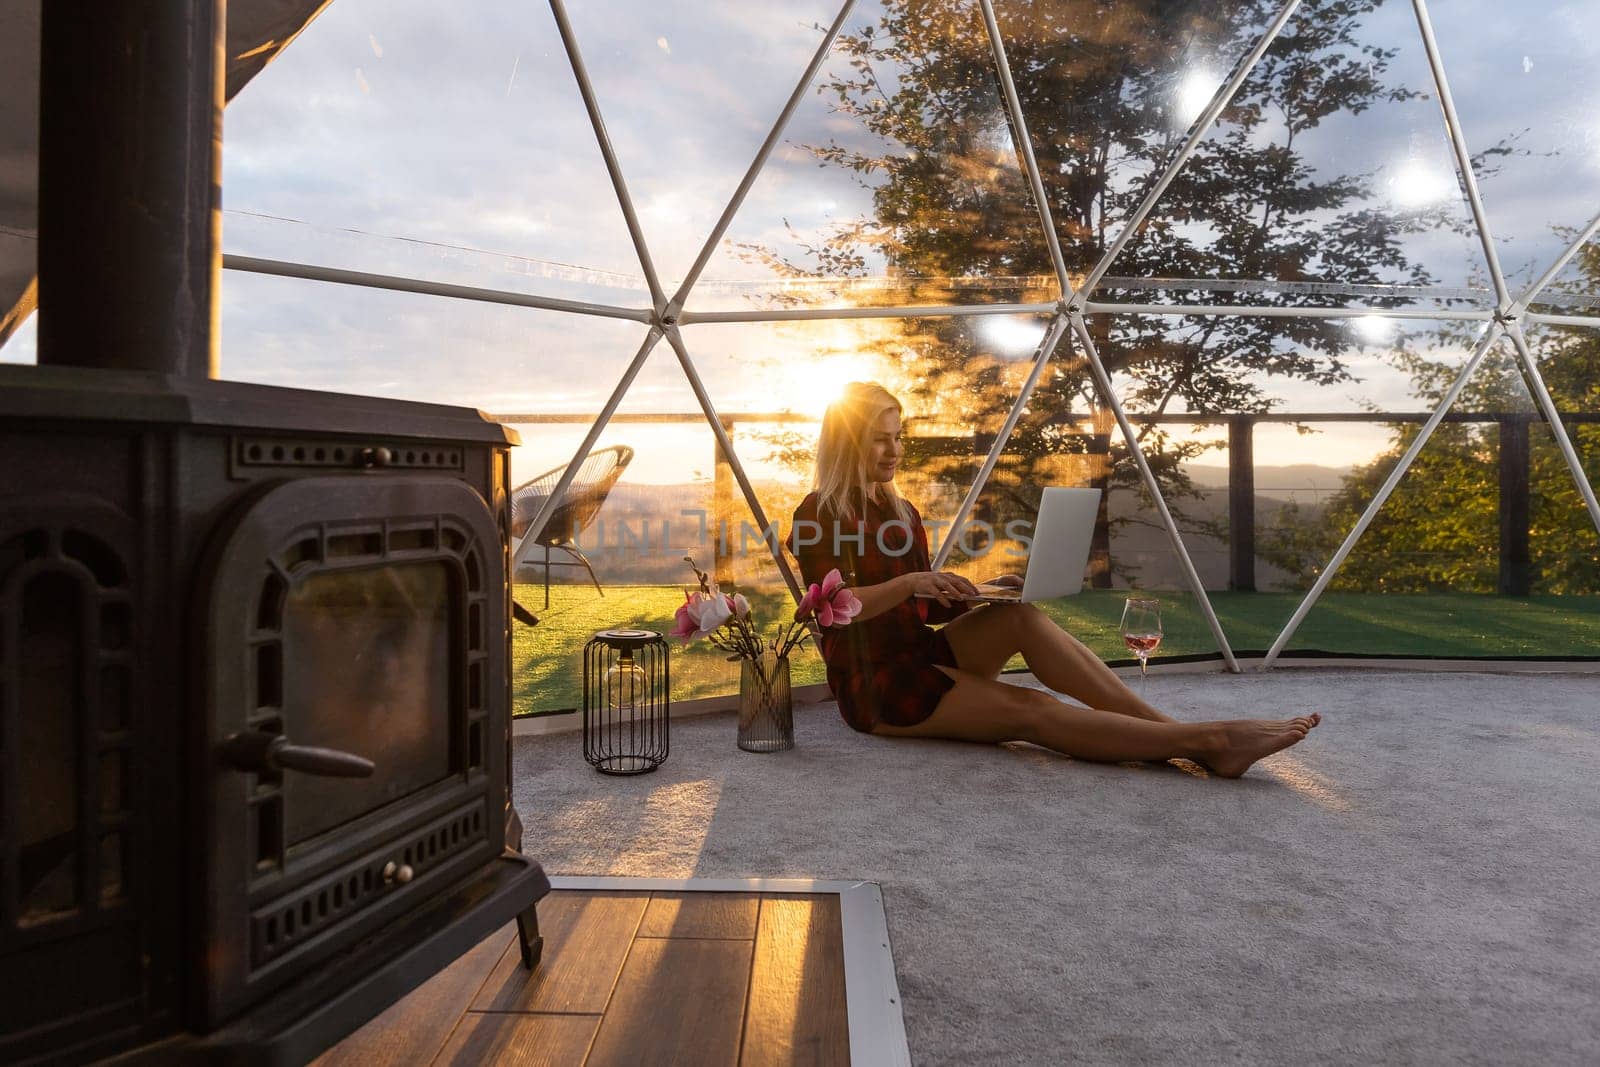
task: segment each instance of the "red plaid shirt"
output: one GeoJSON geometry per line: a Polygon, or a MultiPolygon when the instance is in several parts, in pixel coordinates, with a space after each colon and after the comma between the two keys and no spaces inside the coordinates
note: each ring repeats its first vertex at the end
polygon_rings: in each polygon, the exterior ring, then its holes
{"type": "MultiPolygon", "coordinates": [[[[857,730],[869,731],[874,724],[912,725],[926,719],[952,682],[934,665],[956,666],[946,641],[928,622],[944,623],[968,610],[963,602],[947,608],[932,599],[908,598],[874,618],[822,631],[821,646],[830,686],[846,721],[857,730]]],[[[833,516],[819,514],[817,493],[810,493],[796,509],[790,543],[806,585],[820,583],[830,569],[837,567],[850,588],[878,585],[900,575],[930,569],[929,541],[916,509],[908,504],[912,519],[909,526],[887,505],[867,500],[859,519],[838,519],[836,538],[833,516]]]]}

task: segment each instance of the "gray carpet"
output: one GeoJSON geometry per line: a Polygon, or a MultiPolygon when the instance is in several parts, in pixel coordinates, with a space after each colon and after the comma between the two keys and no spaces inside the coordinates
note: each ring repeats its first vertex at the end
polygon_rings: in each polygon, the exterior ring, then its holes
{"type": "Polygon", "coordinates": [[[918,1063],[1600,1063],[1600,675],[1421,674],[1362,670],[1286,670],[1264,675],[1152,675],[1151,701],[1186,719],[1323,710],[1326,722],[1302,746],[1259,763],[1242,781],[1202,779],[1179,764],[1096,765],[1031,748],[869,738],[849,731],[828,704],[797,709],[797,749],[768,757],[737,751],[731,715],[686,720],[673,727],[671,759],[656,773],[635,779],[602,778],[583,763],[578,734],[517,741],[517,799],[539,856],[552,873],[711,877],[790,876],[882,882],[913,1059],[918,1063]]]}

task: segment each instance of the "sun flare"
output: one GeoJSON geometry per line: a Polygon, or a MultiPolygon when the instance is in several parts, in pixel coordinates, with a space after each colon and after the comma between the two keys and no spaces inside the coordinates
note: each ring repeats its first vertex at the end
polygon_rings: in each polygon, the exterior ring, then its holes
{"type": "Polygon", "coordinates": [[[761,380],[760,387],[764,395],[760,407],[774,411],[788,411],[819,418],[850,381],[879,381],[893,392],[898,383],[893,380],[889,364],[880,353],[881,345],[894,333],[882,323],[856,320],[831,322],[817,321],[797,323],[782,336],[782,355],[774,358],[771,373],[761,380]]]}
{"type": "Polygon", "coordinates": [[[879,360],[870,356],[851,354],[822,357],[785,364],[774,385],[773,401],[778,409],[788,410],[820,418],[831,403],[840,397],[846,385],[852,382],[877,380],[881,377],[879,360]]]}

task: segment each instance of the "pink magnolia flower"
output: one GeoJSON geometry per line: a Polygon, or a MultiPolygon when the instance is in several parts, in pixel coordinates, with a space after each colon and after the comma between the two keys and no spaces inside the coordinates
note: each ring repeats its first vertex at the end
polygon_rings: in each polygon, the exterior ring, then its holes
{"type": "Polygon", "coordinates": [[[691,611],[694,605],[694,595],[686,593],[685,603],[677,608],[674,618],[675,624],[669,636],[680,639],[686,644],[695,634],[698,627],[698,620],[691,611]]]}
{"type": "Polygon", "coordinates": [[[711,633],[725,624],[733,613],[732,598],[700,592],[686,594],[686,602],[675,611],[675,625],[671,634],[686,643],[692,638],[711,633]]]}
{"type": "Polygon", "coordinates": [[[824,627],[842,627],[849,624],[861,610],[861,603],[858,597],[846,587],[839,569],[835,568],[828,572],[821,583],[812,584],[803,596],[795,614],[796,620],[803,620],[814,615],[820,625],[824,627]]]}
{"type": "Polygon", "coordinates": [[[708,634],[724,625],[732,615],[732,609],[727,598],[715,595],[700,599],[698,617],[698,635],[708,634]]]}
{"type": "Polygon", "coordinates": [[[748,620],[751,612],[751,607],[747,598],[742,594],[734,594],[725,598],[731,614],[735,618],[742,621],[748,620]]]}

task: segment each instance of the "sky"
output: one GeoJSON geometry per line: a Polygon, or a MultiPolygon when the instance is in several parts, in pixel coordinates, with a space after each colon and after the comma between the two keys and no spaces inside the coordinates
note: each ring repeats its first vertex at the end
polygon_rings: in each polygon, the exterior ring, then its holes
{"type": "MultiPolygon", "coordinates": [[[[224,122],[224,251],[634,308],[649,306],[643,275],[548,6],[492,0],[441,6],[428,0],[337,0],[229,106],[224,122]]],[[[687,271],[836,12],[827,3],[722,0],[570,3],[572,23],[655,266],[669,287],[687,271]]],[[[603,403],[645,336],[641,323],[227,272],[224,276],[222,370],[224,378],[465,404],[496,413],[590,414],[603,403]]],[[[1513,279],[1531,280],[1563,248],[1556,227],[1581,228],[1600,205],[1600,4],[1437,0],[1430,11],[1469,148],[1512,145],[1480,179],[1495,245],[1513,279]]],[[[801,146],[829,141],[871,147],[870,135],[810,90],[687,303],[691,310],[747,310],[779,292],[772,272],[735,249],[753,244],[787,251],[870,209],[870,189],[839,167],[823,167],[801,146]]],[[[683,335],[719,411],[818,413],[845,381],[884,374],[868,353],[891,321],[686,326],[683,335]]],[[[1454,200],[1450,148],[1436,100],[1401,100],[1327,122],[1296,145],[1315,166],[1375,174],[1379,211],[1454,200]]],[[[1286,411],[1421,408],[1387,357],[1390,340],[1370,324],[1350,323],[1363,345],[1350,359],[1360,382],[1328,388],[1275,379],[1269,384],[1286,411]]],[[[706,428],[618,426],[606,439],[645,441],[630,479],[678,482],[712,446],[706,428]]],[[[1396,48],[1389,77],[1414,88],[1432,89],[1411,4],[1390,0],[1363,27],[1363,42],[1396,48]]],[[[1366,461],[1388,441],[1381,426],[1350,426],[1335,433],[1283,434],[1274,456],[1338,466],[1366,461]]],[[[1474,237],[1435,231],[1410,238],[1405,250],[1443,285],[1483,284],[1482,254],[1474,237]]],[[[663,343],[650,358],[621,410],[637,414],[698,410],[673,352],[663,343]]],[[[583,427],[526,424],[514,463],[519,479],[569,458],[583,427]]],[[[1026,360],[1042,327],[1022,318],[972,325],[984,347],[999,360],[1026,360]]],[[[1223,78],[1234,57],[1188,53],[1187,108],[1223,78]]],[[[0,360],[33,361],[32,326],[8,341],[0,360]]],[[[753,475],[780,477],[750,442],[753,475]]],[[[871,2],[851,15],[850,29],[877,21],[871,2]]],[[[873,303],[895,299],[882,292],[855,294],[873,303]]]]}

